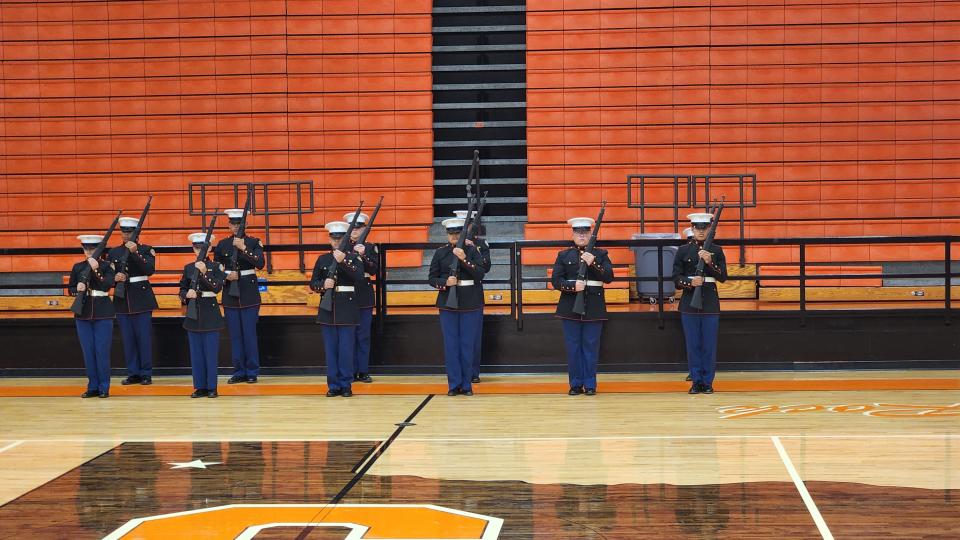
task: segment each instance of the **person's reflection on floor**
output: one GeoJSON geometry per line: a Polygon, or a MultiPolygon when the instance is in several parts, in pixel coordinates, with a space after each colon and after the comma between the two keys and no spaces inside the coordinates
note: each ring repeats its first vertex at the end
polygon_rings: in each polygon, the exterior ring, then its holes
{"type": "Polygon", "coordinates": [[[78,489],[74,500],[79,521],[82,527],[102,535],[113,531],[132,517],[157,514],[159,510],[156,491],[156,482],[159,469],[154,443],[126,443],[79,467],[78,489]]]}

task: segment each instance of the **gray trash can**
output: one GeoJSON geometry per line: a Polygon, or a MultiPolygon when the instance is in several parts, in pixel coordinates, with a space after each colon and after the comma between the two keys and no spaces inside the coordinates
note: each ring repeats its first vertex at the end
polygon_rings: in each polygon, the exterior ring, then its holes
{"type": "MultiPolygon", "coordinates": [[[[636,277],[657,277],[657,246],[640,246],[631,248],[635,253],[636,277]]],[[[675,291],[672,281],[672,270],[677,249],[676,245],[663,247],[662,274],[664,278],[663,293],[664,300],[671,303],[675,302],[675,291]]],[[[637,281],[637,289],[640,300],[655,304],[658,298],[658,281],[637,281]]],[[[644,233],[631,235],[633,240],[642,239],[680,239],[680,235],[675,233],[644,233]]]]}

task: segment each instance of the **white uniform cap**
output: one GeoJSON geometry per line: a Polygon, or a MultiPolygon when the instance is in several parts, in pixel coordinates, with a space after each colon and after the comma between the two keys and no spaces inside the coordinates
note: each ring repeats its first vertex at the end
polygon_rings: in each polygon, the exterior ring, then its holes
{"type": "Polygon", "coordinates": [[[694,224],[707,224],[711,223],[713,218],[713,214],[709,213],[692,213],[687,215],[687,218],[694,224]]]}
{"type": "Polygon", "coordinates": [[[465,219],[458,217],[453,218],[449,218],[442,221],[443,227],[448,230],[455,229],[462,229],[465,223],[465,219]]]}
{"type": "Polygon", "coordinates": [[[243,216],[243,211],[245,211],[242,208],[238,209],[228,209],[224,210],[224,214],[225,214],[231,219],[241,219],[243,216]]]}
{"type": "Polygon", "coordinates": [[[594,224],[595,220],[591,218],[587,217],[575,217],[577,218],[572,218],[567,221],[570,226],[574,229],[583,228],[591,228],[594,224]]]}
{"type": "MultiPolygon", "coordinates": [[[[369,218],[367,214],[361,212],[357,220],[357,224],[366,224],[369,218]]],[[[352,222],[355,214],[355,212],[350,212],[343,216],[344,221],[348,223],[348,224],[352,222]]]]}
{"type": "Polygon", "coordinates": [[[693,236],[694,234],[692,228],[688,228],[683,231],[683,233],[684,237],[689,238],[693,236]]]}
{"type": "Polygon", "coordinates": [[[331,234],[345,234],[349,227],[349,223],[342,221],[332,221],[325,225],[326,230],[331,234]]]}
{"type": "MultiPolygon", "coordinates": [[[[455,212],[454,210],[454,215],[458,218],[466,220],[465,219],[467,218],[468,212],[467,210],[456,210],[455,212]]],[[[471,215],[473,218],[476,214],[476,211],[473,211],[471,215]]]]}
{"type": "Polygon", "coordinates": [[[80,241],[82,245],[92,245],[99,244],[103,239],[103,235],[78,235],[76,238],[80,241]]]}
{"type": "MultiPolygon", "coordinates": [[[[196,232],[188,235],[188,239],[192,244],[199,243],[203,243],[206,237],[205,233],[201,232],[196,232]]],[[[212,234],[210,240],[212,244],[215,237],[212,234]]]]}
{"type": "Polygon", "coordinates": [[[137,218],[127,217],[121,217],[119,220],[119,228],[135,228],[139,222],[137,218]]]}

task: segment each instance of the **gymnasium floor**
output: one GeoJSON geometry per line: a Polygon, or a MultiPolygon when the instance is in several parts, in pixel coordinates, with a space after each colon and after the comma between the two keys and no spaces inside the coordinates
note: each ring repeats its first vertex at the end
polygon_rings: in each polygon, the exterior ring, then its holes
{"type": "Polygon", "coordinates": [[[82,379],[0,379],[0,534],[6,537],[51,538],[215,538],[388,539],[505,538],[582,539],[689,538],[960,538],[960,371],[881,372],[721,373],[716,394],[688,396],[678,374],[602,375],[599,396],[566,396],[563,376],[487,376],[474,397],[446,397],[442,377],[379,377],[350,398],[324,398],[321,377],[264,377],[259,385],[222,386],[220,399],[190,399],[186,377],[156,378],[153,387],[113,387],[111,399],[79,399],[82,379]]]}

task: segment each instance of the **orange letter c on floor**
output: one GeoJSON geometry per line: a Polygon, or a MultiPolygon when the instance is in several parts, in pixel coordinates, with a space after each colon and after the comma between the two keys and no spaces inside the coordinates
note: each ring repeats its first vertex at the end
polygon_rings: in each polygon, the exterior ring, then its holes
{"type": "Polygon", "coordinates": [[[236,504],[133,519],[106,537],[105,540],[191,538],[234,540],[251,540],[262,530],[281,527],[338,527],[352,529],[343,540],[358,540],[372,538],[383,540],[433,539],[442,540],[493,540],[499,537],[502,519],[431,505],[280,505],[236,504]]]}

